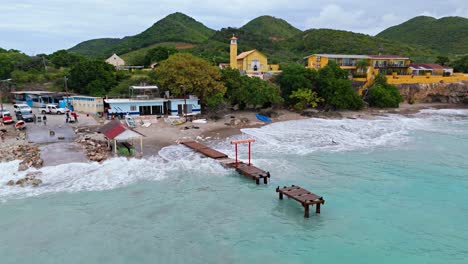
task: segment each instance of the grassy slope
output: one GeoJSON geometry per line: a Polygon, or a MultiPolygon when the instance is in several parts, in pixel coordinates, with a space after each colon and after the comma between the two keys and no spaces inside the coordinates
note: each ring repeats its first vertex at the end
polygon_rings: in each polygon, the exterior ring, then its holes
{"type": "Polygon", "coordinates": [[[440,19],[436,19],[432,17],[420,16],[409,20],[399,25],[388,28],[377,35],[379,37],[411,44],[423,46],[436,50],[443,54],[468,54],[468,19],[460,17],[445,17],[440,19]]]}
{"type": "Polygon", "coordinates": [[[70,49],[70,51],[94,57],[102,58],[106,58],[114,53],[121,54],[140,49],[157,43],[168,42],[199,43],[206,41],[215,31],[208,28],[196,20],[181,13],[174,13],[157,22],[152,26],[143,32],[134,36],[126,37],[122,39],[102,39],[92,40],[81,43],[70,49]]]}

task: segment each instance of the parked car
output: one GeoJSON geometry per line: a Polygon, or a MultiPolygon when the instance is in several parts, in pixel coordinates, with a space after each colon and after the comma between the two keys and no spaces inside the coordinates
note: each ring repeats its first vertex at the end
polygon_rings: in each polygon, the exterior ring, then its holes
{"type": "Polygon", "coordinates": [[[58,106],[51,104],[49,104],[43,107],[39,108],[39,112],[43,114],[65,114],[65,113],[70,111],[69,109],[65,108],[59,108],[58,106]]]}
{"type": "Polygon", "coordinates": [[[32,113],[32,110],[30,106],[26,104],[15,104],[13,105],[15,113],[17,112],[28,111],[30,113],[32,113]]]}
{"type": "Polygon", "coordinates": [[[4,112],[0,112],[0,121],[4,124],[9,124],[14,123],[14,122],[11,115],[9,111],[2,111],[4,112]]]}
{"type": "Polygon", "coordinates": [[[33,116],[30,112],[26,111],[18,111],[20,112],[16,112],[16,117],[18,121],[22,120],[26,122],[32,122],[34,121],[34,117],[33,116]]]}

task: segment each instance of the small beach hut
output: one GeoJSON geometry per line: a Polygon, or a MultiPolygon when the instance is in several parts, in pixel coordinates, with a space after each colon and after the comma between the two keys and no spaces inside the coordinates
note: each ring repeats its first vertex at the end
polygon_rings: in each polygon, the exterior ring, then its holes
{"type": "Polygon", "coordinates": [[[113,146],[115,155],[117,155],[117,141],[125,141],[139,139],[140,143],[140,155],[143,156],[143,149],[142,140],[144,135],[130,128],[125,126],[117,120],[112,120],[112,121],[102,126],[99,130],[100,133],[104,134],[109,141],[113,139],[113,146]]]}

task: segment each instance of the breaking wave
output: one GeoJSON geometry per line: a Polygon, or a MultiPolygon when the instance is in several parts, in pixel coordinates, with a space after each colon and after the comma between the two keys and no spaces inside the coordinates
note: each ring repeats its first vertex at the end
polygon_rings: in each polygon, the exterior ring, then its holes
{"type": "MultiPolygon", "coordinates": [[[[184,171],[191,170],[193,173],[204,174],[222,175],[229,172],[214,161],[207,159],[203,159],[198,155],[193,154],[188,158],[179,157],[171,160],[158,156],[145,159],[136,159],[116,158],[108,160],[102,163],[73,163],[44,167],[38,170],[43,173],[40,179],[44,182],[38,187],[31,187],[7,186],[6,183],[10,180],[17,180],[24,177],[28,171],[37,171],[34,169],[22,172],[17,171],[19,161],[14,161],[6,163],[0,163],[0,201],[4,201],[12,198],[21,198],[35,196],[48,193],[61,192],[98,191],[107,190],[125,186],[138,181],[159,181],[175,175],[184,175],[184,171]]],[[[172,147],[175,153],[185,151],[181,145],[172,147]]],[[[170,150],[165,150],[162,152],[170,152],[170,150]]]]}
{"type": "MultiPolygon", "coordinates": [[[[281,155],[285,154],[296,155],[306,155],[317,151],[338,152],[345,151],[368,150],[378,147],[398,147],[411,140],[411,134],[415,131],[424,131],[436,133],[461,134],[467,134],[468,110],[445,109],[441,110],[428,109],[409,117],[398,115],[391,115],[370,119],[350,119],[332,120],[316,118],[275,123],[259,128],[242,129],[243,134],[219,141],[209,143],[215,148],[233,157],[235,148],[229,142],[234,139],[249,138],[256,138],[258,142],[253,144],[254,154],[253,161],[261,165],[267,163],[274,163],[281,167],[281,155]]],[[[172,177],[184,177],[187,171],[200,175],[224,175],[230,172],[215,161],[204,158],[183,146],[171,146],[162,149],[157,156],[141,159],[114,158],[101,163],[73,163],[41,168],[43,185],[35,188],[29,187],[5,186],[9,180],[17,180],[24,177],[27,172],[17,172],[19,161],[0,163],[0,201],[5,201],[11,199],[28,197],[57,192],[99,191],[112,189],[128,185],[138,181],[159,181],[172,177]]],[[[246,159],[246,152],[243,148],[241,158],[246,159]]]]}

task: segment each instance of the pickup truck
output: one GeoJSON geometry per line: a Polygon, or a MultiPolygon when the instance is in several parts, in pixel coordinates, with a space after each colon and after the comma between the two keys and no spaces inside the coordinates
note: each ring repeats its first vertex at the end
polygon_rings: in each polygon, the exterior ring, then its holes
{"type": "Polygon", "coordinates": [[[64,114],[70,110],[64,108],[60,108],[55,105],[51,104],[50,104],[43,107],[39,108],[39,112],[43,114],[64,114]]]}

